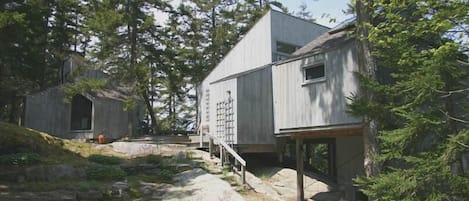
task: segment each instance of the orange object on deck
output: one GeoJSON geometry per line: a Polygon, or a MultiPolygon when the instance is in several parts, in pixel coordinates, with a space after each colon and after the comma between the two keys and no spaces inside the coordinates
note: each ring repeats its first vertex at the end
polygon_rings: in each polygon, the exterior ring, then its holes
{"type": "Polygon", "coordinates": [[[104,144],[105,142],[105,138],[104,134],[99,134],[98,139],[98,143],[100,144],[104,144]]]}

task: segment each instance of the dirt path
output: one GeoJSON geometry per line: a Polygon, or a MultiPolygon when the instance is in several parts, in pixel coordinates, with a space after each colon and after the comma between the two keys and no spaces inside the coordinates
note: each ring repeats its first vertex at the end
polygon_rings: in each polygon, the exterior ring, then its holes
{"type": "MultiPolygon", "coordinates": [[[[160,193],[151,200],[180,201],[243,201],[245,200],[239,192],[226,181],[222,179],[220,175],[210,173],[203,169],[196,166],[196,168],[187,170],[176,175],[173,179],[175,183],[171,185],[166,185],[163,189],[159,189],[160,193]]],[[[125,154],[130,157],[152,154],[156,154],[174,156],[178,157],[178,155],[185,156],[187,152],[192,152],[196,164],[197,158],[202,159],[200,154],[194,154],[198,151],[192,148],[181,145],[167,144],[161,144],[157,145],[153,144],[138,143],[132,142],[116,142],[105,145],[101,145],[112,149],[113,151],[125,154]]],[[[204,161],[199,159],[199,164],[204,161]]]]}
{"type": "Polygon", "coordinates": [[[200,168],[194,168],[196,169],[189,170],[182,173],[178,174],[174,180],[176,181],[175,185],[167,189],[167,193],[163,194],[164,200],[171,201],[178,201],[182,200],[187,201],[222,201],[244,201],[245,199],[237,192],[233,189],[229,183],[212,174],[211,174],[200,168]]]}

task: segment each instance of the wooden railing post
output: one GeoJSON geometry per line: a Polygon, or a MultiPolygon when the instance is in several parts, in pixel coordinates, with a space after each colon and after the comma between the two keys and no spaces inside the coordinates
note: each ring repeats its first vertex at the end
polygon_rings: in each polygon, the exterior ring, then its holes
{"type": "Polygon", "coordinates": [[[213,156],[213,139],[211,138],[209,138],[209,154],[211,160],[213,156]]]}
{"type": "Polygon", "coordinates": [[[246,175],[245,170],[246,172],[246,167],[243,165],[241,165],[241,172],[242,176],[241,174],[242,179],[242,183],[245,184],[246,184],[246,175]]]}
{"type": "Polygon", "coordinates": [[[219,148],[220,160],[222,168],[224,165],[224,156],[223,151],[223,147],[220,143],[219,148]]]}
{"type": "Polygon", "coordinates": [[[241,171],[242,183],[245,184],[246,184],[246,161],[231,147],[223,141],[221,141],[213,136],[210,136],[209,138],[211,144],[213,139],[214,138],[219,144],[220,154],[220,158],[221,166],[223,167],[225,160],[227,161],[228,159],[228,154],[230,154],[234,157],[236,165],[237,164],[239,163],[241,166],[241,171]]]}

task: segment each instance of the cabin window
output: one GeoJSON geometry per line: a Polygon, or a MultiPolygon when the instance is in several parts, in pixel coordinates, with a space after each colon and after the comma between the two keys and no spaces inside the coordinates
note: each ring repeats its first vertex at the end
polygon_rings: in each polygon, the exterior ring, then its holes
{"type": "Polygon", "coordinates": [[[325,69],[324,64],[320,64],[318,65],[311,66],[309,67],[305,67],[304,70],[304,80],[307,81],[315,80],[320,78],[324,78],[325,76],[325,69]]]}
{"type": "Polygon", "coordinates": [[[303,72],[303,79],[304,83],[302,84],[307,84],[325,81],[325,62],[324,54],[317,54],[304,59],[303,59],[301,67],[303,72]]]}
{"type": "Polygon", "coordinates": [[[290,55],[298,49],[301,47],[299,46],[279,41],[276,41],[276,51],[272,54],[273,61],[277,61],[287,59],[289,55],[290,55]]]}
{"type": "Polygon", "coordinates": [[[85,97],[81,95],[75,95],[72,100],[71,107],[71,130],[91,130],[92,114],[92,103],[90,100],[85,97]]]}
{"type": "Polygon", "coordinates": [[[277,41],[276,44],[276,48],[277,52],[283,53],[288,55],[293,53],[294,52],[301,47],[296,45],[286,43],[284,42],[277,41]]]}

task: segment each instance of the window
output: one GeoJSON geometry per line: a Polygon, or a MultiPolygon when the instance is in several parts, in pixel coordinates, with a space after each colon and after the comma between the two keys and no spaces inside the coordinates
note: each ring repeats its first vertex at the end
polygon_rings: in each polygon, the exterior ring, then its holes
{"type": "Polygon", "coordinates": [[[311,56],[302,60],[301,69],[302,67],[303,74],[303,78],[304,84],[308,84],[318,82],[324,81],[325,79],[325,62],[324,64],[325,59],[324,54],[318,54],[311,56]]]}
{"type": "Polygon", "coordinates": [[[71,130],[91,130],[92,112],[92,102],[85,97],[81,95],[76,95],[72,98],[71,113],[71,130]]]}
{"type": "Polygon", "coordinates": [[[290,44],[278,41],[276,43],[277,48],[276,50],[281,53],[290,54],[294,52],[299,48],[301,47],[299,46],[290,44]]]}
{"type": "Polygon", "coordinates": [[[307,81],[314,80],[319,78],[323,78],[325,75],[325,71],[324,64],[320,64],[310,67],[305,67],[304,70],[304,80],[307,81]]]}

